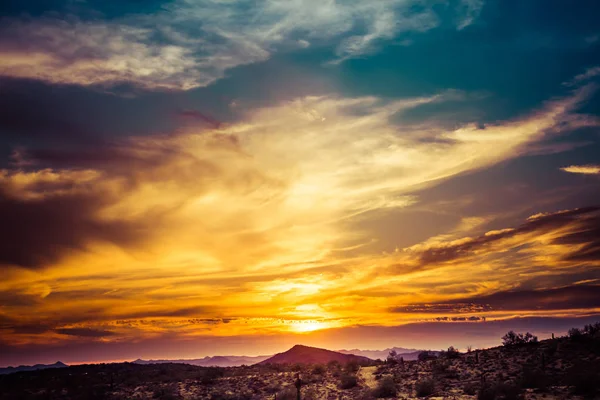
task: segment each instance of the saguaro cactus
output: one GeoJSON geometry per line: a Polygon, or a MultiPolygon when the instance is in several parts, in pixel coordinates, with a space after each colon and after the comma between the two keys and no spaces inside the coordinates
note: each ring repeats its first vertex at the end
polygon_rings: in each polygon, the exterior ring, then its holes
{"type": "Polygon", "coordinates": [[[300,377],[300,376],[299,372],[296,377],[295,386],[297,390],[297,400],[301,400],[301,388],[303,385],[303,383],[300,377]]]}

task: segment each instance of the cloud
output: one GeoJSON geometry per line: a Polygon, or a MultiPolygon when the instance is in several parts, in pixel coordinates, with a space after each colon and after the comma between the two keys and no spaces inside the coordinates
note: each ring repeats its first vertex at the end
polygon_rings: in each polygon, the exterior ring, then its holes
{"type": "Polygon", "coordinates": [[[116,333],[109,331],[99,330],[84,328],[62,328],[60,329],[55,329],[56,333],[63,335],[82,337],[89,338],[102,338],[112,336],[116,333]]]}
{"type": "Polygon", "coordinates": [[[467,27],[473,23],[479,16],[484,5],[484,0],[461,0],[460,4],[460,8],[462,8],[465,10],[461,13],[463,17],[457,25],[457,29],[461,30],[467,27]]]}
{"type": "MultiPolygon", "coordinates": [[[[511,231],[492,232],[460,251],[459,243],[444,244],[427,242],[420,248],[382,255],[367,249],[375,233],[360,229],[355,222],[372,212],[388,212],[416,204],[415,190],[466,172],[481,169],[526,152],[526,145],[559,126],[567,126],[587,117],[573,113],[590,92],[576,91],[568,97],[554,100],[521,118],[484,126],[468,125],[450,129],[444,126],[403,124],[403,112],[427,103],[455,101],[448,93],[393,101],[374,97],[311,96],[243,112],[236,121],[212,129],[198,113],[176,132],[103,141],[81,141],[68,147],[43,146],[20,149],[20,165],[0,171],[0,216],[11,223],[0,226],[3,271],[10,278],[0,283],[0,290],[20,295],[2,311],[9,317],[18,317],[21,326],[30,326],[37,321],[53,329],[43,337],[2,328],[11,343],[25,344],[37,340],[60,342],[65,339],[56,329],[84,328],[116,333],[106,339],[161,336],[169,332],[179,337],[270,333],[293,330],[297,320],[316,320],[330,327],[367,323],[390,325],[388,309],[395,304],[437,303],[464,293],[479,294],[505,288],[505,282],[487,282],[496,274],[450,263],[497,243],[504,243],[513,237],[511,231]],[[438,274],[440,254],[447,260],[453,279],[438,274]],[[427,250],[434,255],[427,265],[420,259],[427,250]],[[478,275],[466,281],[464,274],[478,275]]],[[[583,210],[548,216],[537,216],[519,229],[532,235],[561,227],[560,219],[575,223],[589,212],[583,210]]],[[[407,316],[396,313],[398,319],[422,318],[417,312],[407,316]]],[[[559,258],[566,264],[568,253],[562,252],[559,258]]],[[[560,250],[571,245],[555,244],[560,250]]]]}
{"type": "MultiPolygon", "coordinates": [[[[59,19],[52,16],[25,19],[3,18],[0,31],[0,74],[10,77],[42,80],[53,84],[108,85],[127,83],[147,89],[185,90],[209,85],[225,76],[226,71],[239,66],[268,60],[274,52],[300,47],[305,48],[313,42],[334,47],[338,60],[359,57],[376,51],[379,42],[391,39],[404,32],[424,32],[440,24],[433,8],[434,1],[416,9],[414,0],[398,0],[371,2],[357,1],[289,1],[271,0],[231,2],[211,0],[178,0],[164,6],[164,10],[149,15],[130,15],[110,20],[84,20],[72,15],[59,19]]],[[[469,1],[465,11],[470,22],[476,17],[477,4],[469,1]]]]}
{"type": "Polygon", "coordinates": [[[594,66],[596,67],[591,67],[586,69],[586,71],[582,73],[577,75],[571,80],[563,84],[566,86],[575,86],[596,77],[596,76],[600,75],[600,67],[598,66],[594,66]]]}
{"type": "MultiPolygon", "coordinates": [[[[551,231],[556,231],[567,226],[592,226],[599,221],[596,213],[600,210],[597,206],[546,214],[539,214],[531,216],[524,224],[516,228],[509,228],[487,232],[477,238],[464,238],[453,241],[437,244],[421,249],[422,245],[413,246],[412,250],[419,252],[419,259],[422,265],[435,264],[447,262],[477,254],[477,252],[497,242],[532,233],[541,234],[551,231]]],[[[573,238],[579,238],[584,244],[586,239],[595,239],[595,234],[590,237],[582,235],[574,235],[573,238]]]]}
{"type": "Polygon", "coordinates": [[[588,164],[590,165],[573,165],[566,167],[561,168],[561,170],[566,172],[580,174],[600,174],[600,165],[594,165],[588,164]]]}
{"type": "Polygon", "coordinates": [[[0,170],[0,217],[5,222],[0,230],[0,265],[14,265],[33,268],[51,264],[59,260],[63,254],[78,250],[83,250],[88,241],[100,240],[130,245],[138,234],[140,227],[123,221],[102,221],[94,215],[106,204],[106,199],[98,197],[90,187],[98,177],[97,173],[90,171],[56,173],[50,170],[41,170],[34,173],[9,172],[0,170]]]}
{"type": "Polygon", "coordinates": [[[456,299],[446,303],[435,303],[403,306],[394,308],[390,311],[404,313],[457,313],[462,314],[472,312],[511,311],[546,310],[591,309],[600,308],[600,286],[582,285],[576,285],[562,288],[537,290],[520,290],[502,291],[489,295],[456,299]]]}

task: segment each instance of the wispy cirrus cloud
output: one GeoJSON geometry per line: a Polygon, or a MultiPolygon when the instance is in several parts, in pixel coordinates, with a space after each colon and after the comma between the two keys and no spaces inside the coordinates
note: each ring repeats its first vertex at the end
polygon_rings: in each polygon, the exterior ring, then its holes
{"type": "MultiPolygon", "coordinates": [[[[81,19],[76,16],[60,19],[50,16],[26,19],[3,18],[0,33],[0,74],[8,77],[44,80],[53,84],[110,85],[125,83],[148,89],[186,90],[208,85],[225,76],[226,71],[235,67],[267,60],[276,51],[307,47],[313,44],[333,47],[338,61],[361,56],[375,51],[379,42],[391,39],[404,32],[424,32],[439,25],[439,17],[433,9],[434,2],[422,4],[414,0],[396,0],[372,2],[354,1],[288,1],[270,0],[233,2],[212,0],[179,0],[168,4],[154,14],[132,15],[110,20],[81,19]]],[[[465,10],[469,24],[475,17],[479,3],[469,2],[465,10]]]]}

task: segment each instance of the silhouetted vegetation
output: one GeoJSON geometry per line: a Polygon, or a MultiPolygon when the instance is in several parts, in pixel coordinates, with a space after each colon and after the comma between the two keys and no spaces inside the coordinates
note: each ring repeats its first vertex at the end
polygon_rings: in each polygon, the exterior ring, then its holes
{"type": "Polygon", "coordinates": [[[391,376],[386,376],[379,380],[376,388],[372,391],[375,398],[384,398],[395,397],[397,392],[396,387],[394,380],[391,376]]]}
{"type": "Polygon", "coordinates": [[[432,395],[435,393],[435,383],[433,379],[429,378],[421,381],[418,381],[415,386],[415,390],[417,398],[418,397],[424,397],[432,395]]]}
{"type": "Polygon", "coordinates": [[[356,375],[345,373],[340,377],[340,382],[339,387],[342,389],[348,389],[352,388],[356,386],[358,382],[356,375]]]}
{"type": "Polygon", "coordinates": [[[528,331],[525,335],[521,334],[518,334],[513,331],[509,331],[507,334],[502,337],[503,345],[506,346],[512,346],[538,343],[538,338],[530,333],[528,331]]]}
{"type": "Polygon", "coordinates": [[[435,359],[438,357],[433,352],[429,351],[423,351],[418,354],[418,360],[421,361],[425,361],[435,359]]]}

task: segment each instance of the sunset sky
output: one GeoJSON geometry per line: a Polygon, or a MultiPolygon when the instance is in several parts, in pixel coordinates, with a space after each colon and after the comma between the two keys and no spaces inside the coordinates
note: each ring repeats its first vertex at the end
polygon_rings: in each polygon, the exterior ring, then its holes
{"type": "Polygon", "coordinates": [[[482,347],[498,345],[506,330],[530,331],[543,338],[600,319],[600,31],[597,1],[529,0],[7,0],[0,5],[0,366],[62,361],[68,363],[132,360],[138,358],[196,358],[208,355],[258,355],[282,351],[297,343],[337,349],[482,347]]]}

